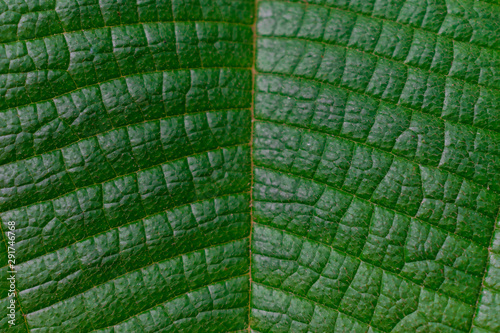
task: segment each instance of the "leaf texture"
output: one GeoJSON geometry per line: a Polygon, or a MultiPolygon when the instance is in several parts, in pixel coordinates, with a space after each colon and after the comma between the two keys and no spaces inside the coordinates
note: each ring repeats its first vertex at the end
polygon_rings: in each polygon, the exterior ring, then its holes
{"type": "Polygon", "coordinates": [[[484,2],[450,2],[326,1],[303,2],[261,1],[258,6],[253,151],[254,170],[252,252],[252,330],[260,332],[498,332],[500,303],[498,261],[500,232],[494,232],[500,204],[500,149],[500,112],[497,106],[499,88],[492,59],[498,57],[498,26],[493,17],[500,12],[498,5],[484,2]]]}
{"type": "Polygon", "coordinates": [[[4,237],[0,249],[0,332],[92,332],[109,333],[198,332],[253,333],[338,332],[500,332],[500,5],[494,1],[280,0],[163,0],[147,1],[0,0],[0,219],[4,237]],[[8,221],[16,221],[16,326],[8,324],[8,221]]]}

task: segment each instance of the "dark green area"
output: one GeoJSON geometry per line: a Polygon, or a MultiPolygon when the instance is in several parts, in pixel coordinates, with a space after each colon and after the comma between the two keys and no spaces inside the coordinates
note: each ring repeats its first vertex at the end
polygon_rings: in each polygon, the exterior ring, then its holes
{"type": "Polygon", "coordinates": [[[500,4],[495,1],[343,0],[284,1],[212,0],[78,1],[74,0],[0,1],[0,220],[4,236],[0,246],[0,332],[48,333],[85,332],[117,333],[192,332],[243,333],[443,332],[500,333],[500,57],[500,4]],[[16,221],[17,326],[8,328],[7,234],[9,221],[16,221]]]}

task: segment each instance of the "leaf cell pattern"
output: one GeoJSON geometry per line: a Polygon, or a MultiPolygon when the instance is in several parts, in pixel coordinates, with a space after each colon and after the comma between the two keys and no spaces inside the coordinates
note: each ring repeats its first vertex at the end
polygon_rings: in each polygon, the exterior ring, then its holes
{"type": "Polygon", "coordinates": [[[444,332],[491,333],[500,331],[500,29],[500,6],[496,1],[344,0],[195,0],[95,1],[55,0],[26,1],[0,0],[0,224],[4,236],[0,246],[0,331],[25,333],[80,332],[118,333],[191,332],[252,333],[339,332],[444,332]],[[7,230],[10,221],[16,221],[16,327],[7,323],[8,287],[7,230]]]}

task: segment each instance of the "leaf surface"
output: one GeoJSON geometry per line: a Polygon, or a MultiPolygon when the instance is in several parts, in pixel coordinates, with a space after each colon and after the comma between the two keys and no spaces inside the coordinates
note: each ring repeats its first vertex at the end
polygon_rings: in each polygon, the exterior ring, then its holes
{"type": "Polygon", "coordinates": [[[500,332],[500,77],[499,5],[493,1],[438,2],[369,0],[355,1],[184,0],[76,2],[64,1],[0,2],[0,217],[4,240],[0,247],[0,330],[8,332],[329,332],[500,332]],[[7,319],[10,220],[16,223],[16,325],[10,327],[7,319]]]}

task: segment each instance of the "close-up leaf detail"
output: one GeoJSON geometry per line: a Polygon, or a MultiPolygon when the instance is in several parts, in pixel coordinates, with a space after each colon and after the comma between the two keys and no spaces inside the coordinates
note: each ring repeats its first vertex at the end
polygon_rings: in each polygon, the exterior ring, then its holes
{"type": "Polygon", "coordinates": [[[0,332],[27,333],[154,333],[159,332],[216,333],[386,333],[391,332],[500,333],[500,4],[495,0],[71,0],[0,0],[0,227],[0,332]],[[16,325],[8,322],[10,256],[8,229],[15,222],[15,293],[16,325]]]}

